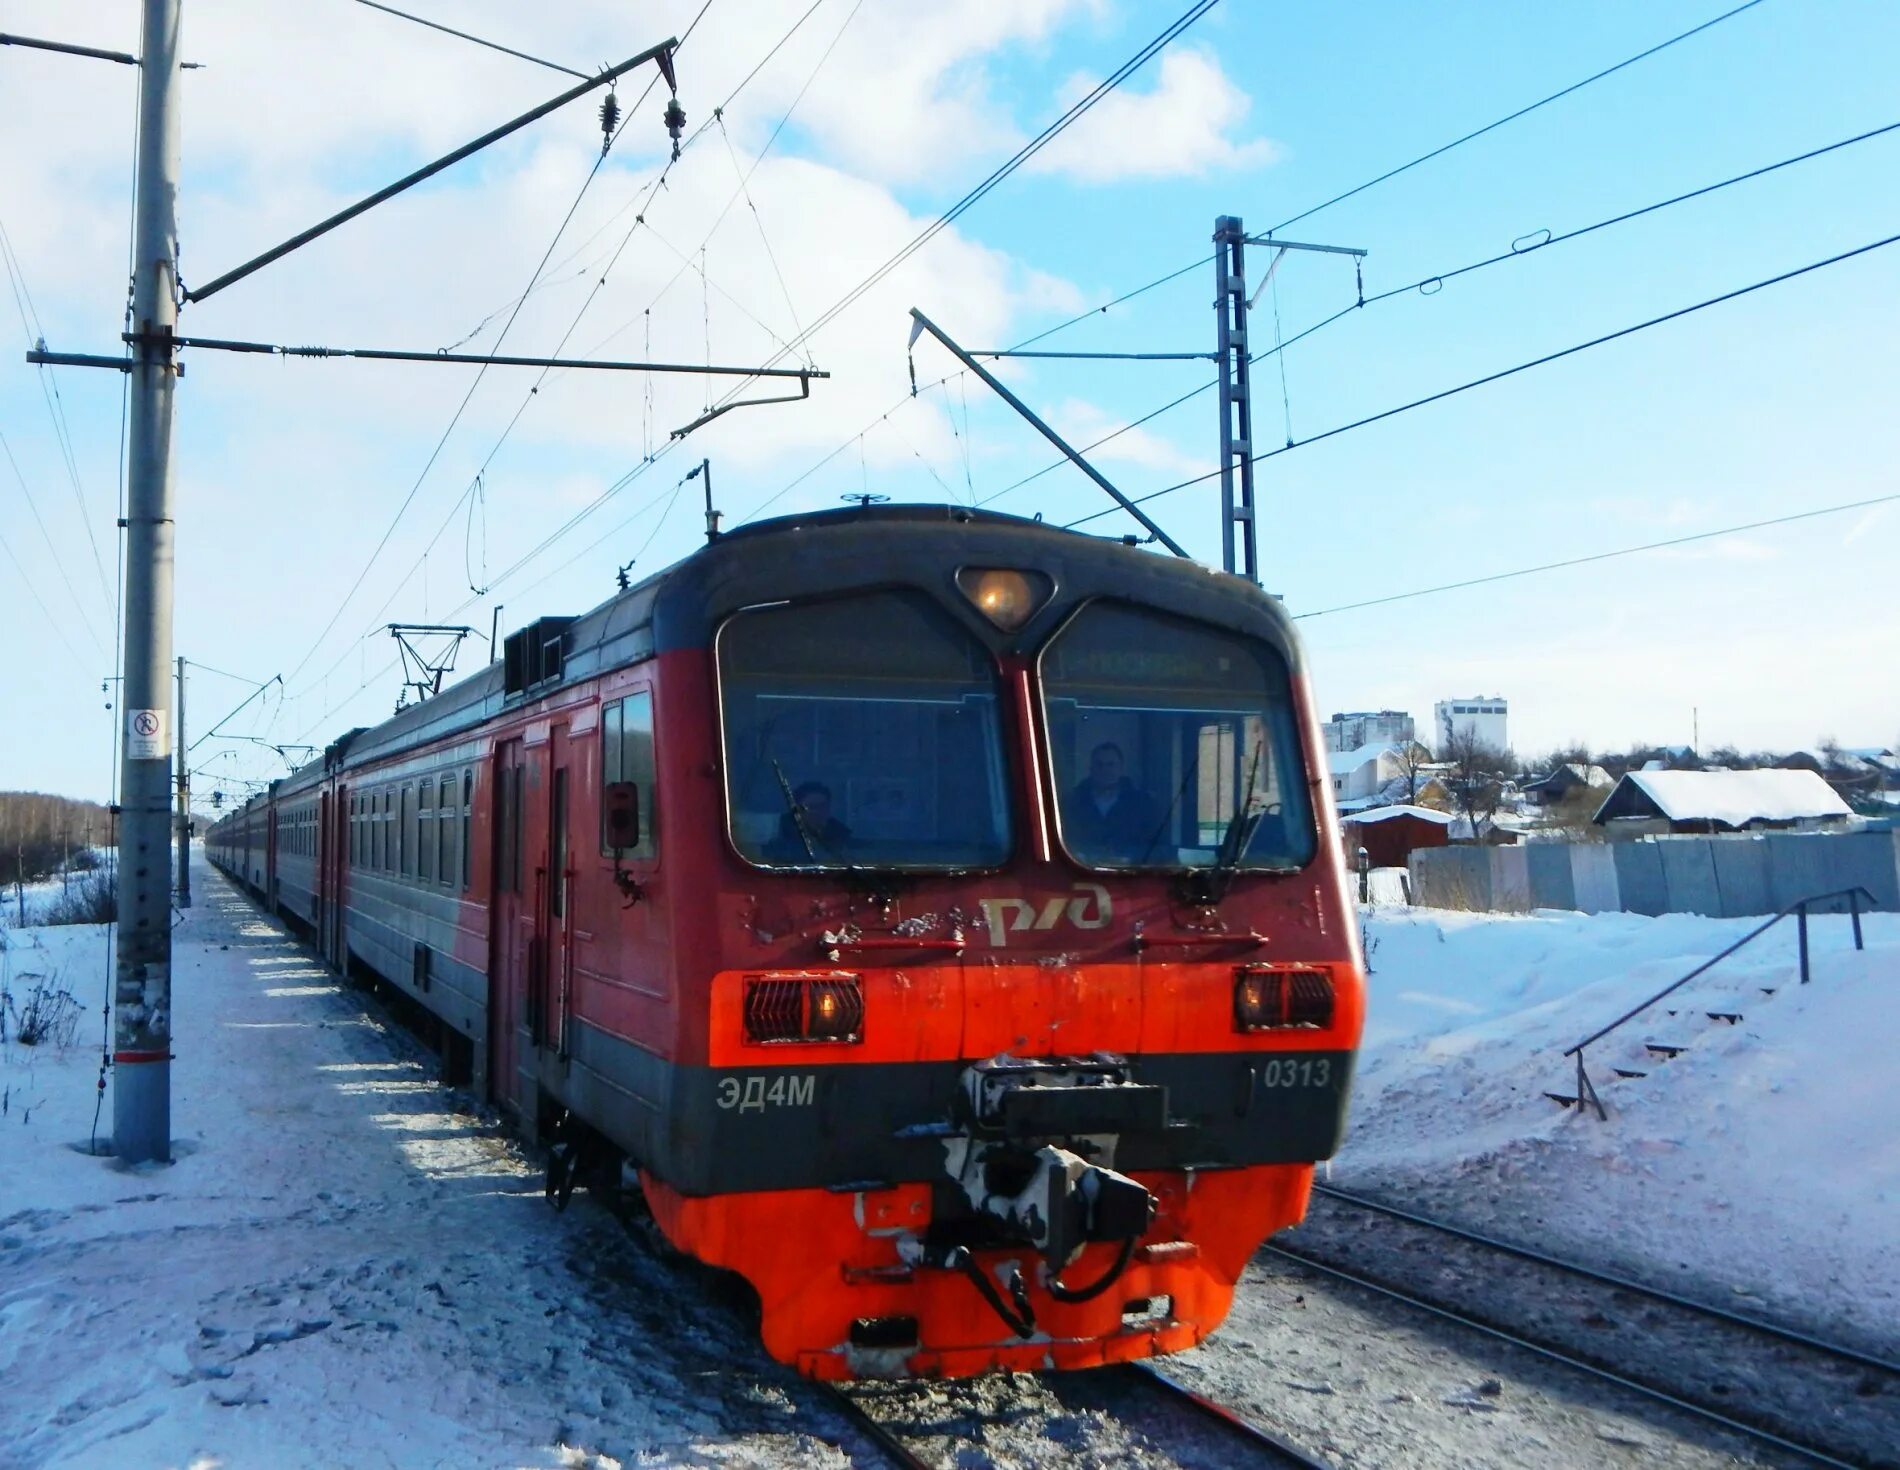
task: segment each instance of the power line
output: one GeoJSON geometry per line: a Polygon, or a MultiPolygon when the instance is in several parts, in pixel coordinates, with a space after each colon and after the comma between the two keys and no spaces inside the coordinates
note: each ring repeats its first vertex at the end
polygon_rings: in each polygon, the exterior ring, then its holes
{"type": "Polygon", "coordinates": [[[376,0],[358,0],[358,3],[417,24],[532,63],[557,72],[585,80],[590,75],[565,66],[401,10],[376,0]]]}
{"type": "Polygon", "coordinates": [[[1007,350],[1015,353],[1093,317],[1107,313],[1111,309],[1203,267],[1212,261],[1214,256],[1208,255],[1120,295],[1111,300],[1068,319],[1028,338],[1007,350]]]}
{"type": "MultiPolygon", "coordinates": [[[[832,37],[822,54],[789,106],[779,120],[742,178],[739,187],[734,191],[709,228],[698,249],[703,250],[723,221],[726,215],[744,192],[745,185],[752,173],[770,150],[822,70],[861,8],[864,0],[857,0],[836,33],[832,37]]],[[[555,543],[584,521],[627,485],[633,481],[645,467],[663,457],[675,447],[675,441],[670,441],[658,450],[650,452],[641,464],[611,484],[590,502],[584,506],[528,553],[494,578],[489,579],[488,587],[492,589],[555,543]]],[[[713,122],[718,121],[723,113],[739,95],[740,91],[756,77],[763,68],[782,48],[819,7],[820,0],[806,10],[792,26],[727,96],[706,123],[702,123],[700,127],[682,148],[682,154],[691,147],[713,122]]],[[[688,270],[693,268],[690,256],[683,255],[673,246],[648,222],[643,220],[644,206],[636,217],[635,228],[644,223],[648,231],[652,235],[683,261],[682,265],[649,303],[642,316],[648,316],[654,306],[688,270]]],[[[465,492],[464,496],[451,510],[429,545],[431,549],[445,532],[466,501],[469,492],[465,492]]],[[[592,350],[597,351],[603,348],[640,317],[635,317],[600,340],[592,350]]],[[[632,233],[631,228],[612,257],[616,262],[620,252],[625,246],[632,233]]],[[[524,398],[523,406],[517,412],[504,434],[512,429],[529,400],[524,398]]],[[[783,341],[760,321],[761,328],[776,341],[783,341]]],[[[664,170],[662,175],[648,191],[649,201],[653,192],[664,179],[664,170]]],[[[484,464],[484,468],[501,446],[499,441],[484,464]]],[[[724,290],[720,288],[722,296],[732,299],[724,290]]],[[[578,313],[573,326],[578,325],[580,319],[578,313]]],[[[585,548],[591,551],[598,541],[585,548]]],[[[611,260],[607,269],[611,272],[612,264],[611,260]]],[[[582,312],[587,308],[584,302],[582,312]]],[[[686,35],[691,34],[690,26],[686,35]]],[[[590,292],[589,303],[593,299],[590,292]]]]}
{"type": "MultiPolygon", "coordinates": [[[[287,677],[294,680],[322,645],[368,577],[416,497],[488,371],[485,363],[478,371],[419,474],[363,566],[321,632],[287,677]]],[[[518,298],[495,344],[497,348],[506,340],[530,294],[546,269],[560,240],[605,163],[611,144],[620,134],[616,131],[593,163],[522,294],[518,298]]],[[[623,131],[658,81],[652,77],[620,127],[623,131]]],[[[683,46],[713,1],[706,0],[679,41],[683,46]]]]}
{"type": "MultiPolygon", "coordinates": [[[[380,619],[401,593],[408,581],[423,564],[430,553],[475,494],[483,476],[550,375],[550,370],[543,370],[531,386],[474,476],[469,487],[457,500],[425,547],[422,553],[375,615],[380,619]]],[[[646,217],[646,212],[658,192],[665,184],[668,175],[677,160],[672,160],[663,166],[659,174],[647,185],[644,197],[640,199],[634,222],[630,225],[610,257],[593,287],[576,312],[556,349],[557,354],[564,348],[590,308],[637,231],[644,226],[647,231],[677,255],[678,251],[663,237],[646,217]]],[[[763,69],[795,35],[819,8],[824,0],[814,0],[813,4],[803,13],[727,95],[725,99],[699,127],[680,149],[683,156],[714,123],[720,123],[723,132],[722,113],[759,74],[763,69]]],[[[497,576],[488,580],[487,586],[478,591],[471,586],[471,591],[477,591],[477,599],[499,584],[534,556],[558,539],[631,480],[634,476],[628,475],[618,481],[593,502],[579,512],[534,550],[497,576]]],[[[847,17],[845,23],[826,48],[818,63],[801,89],[758,156],[760,160],[776,139],[779,133],[825,63],[862,4],[860,0],[847,17]]],[[[681,37],[682,48],[691,36],[711,4],[708,0],[681,37]]],[[[349,655],[348,649],[325,674],[326,679],[349,655]]],[[[603,346],[623,329],[618,329],[596,346],[603,346]]],[[[776,341],[781,340],[759,321],[762,329],[776,341]]],[[[729,300],[733,300],[722,288],[713,287],[729,300]]],[[[628,114],[628,122],[638,110],[637,104],[628,114]]],[[[722,211],[718,219],[722,219],[732,203],[728,201],[727,209],[722,211]]],[[[663,296],[672,283],[669,280],[668,287],[663,287],[659,295],[663,296]]],[[[734,299],[734,304],[742,311],[747,310],[734,299]]],[[[717,229],[719,220],[715,220],[713,230],[717,229]]],[[[676,273],[673,279],[677,280],[680,273],[676,273]]],[[[625,211],[616,211],[616,217],[625,211]]],[[[741,192],[745,183],[742,179],[741,192]]],[[[736,190],[734,200],[739,196],[736,190]]],[[[471,605],[465,602],[462,607],[471,605]]],[[[712,230],[706,238],[710,239],[712,230]]],[[[656,296],[654,305],[660,297],[656,296]]],[[[754,160],[755,169],[758,160],[754,160]]],[[[531,282],[530,291],[534,289],[531,282]]]]}
{"type": "Polygon", "coordinates": [[[1282,221],[1267,231],[1270,235],[1361,193],[1597,82],[1708,30],[1760,4],[1763,0],[1746,0],[1742,4],[1692,28],[1427,152],[1282,221]]]}
{"type": "Polygon", "coordinates": [[[1364,304],[1371,305],[1510,260],[1526,258],[1540,250],[1654,213],[1899,130],[1900,122],[1884,125],[1605,219],[1549,237],[1521,249],[1514,248],[1455,269],[1432,275],[1367,297],[1364,304]]]}
{"type": "MultiPolygon", "coordinates": [[[[1431,295],[1425,289],[1508,261],[1526,259],[1541,250],[1693,200],[1900,130],[1900,121],[1869,130],[1544,239],[1520,249],[1521,239],[1510,249],[1454,269],[1435,273],[1366,297],[1326,317],[1282,343],[1249,359],[1250,364],[1258,363],[1348,316],[1362,306],[1373,306],[1416,291],[1431,295]]],[[[1211,380],[1083,447],[1084,454],[1215,387],[1217,381],[1211,380]]],[[[977,502],[985,506],[1063,466],[1067,461],[1060,458],[977,502]]]]}
{"type": "Polygon", "coordinates": [[[1651,551],[1666,549],[1734,534],[1738,534],[1900,501],[1900,492],[1863,500],[1820,508],[1602,552],[1331,607],[1293,615],[1296,621],[1385,605],[1651,551]]]}
{"type": "MultiPolygon", "coordinates": [[[[109,603],[112,599],[85,499],[77,462],[56,376],[49,365],[41,368],[40,386],[61,452],[82,525],[87,537],[101,592],[109,603]]],[[[4,262],[23,328],[30,343],[37,339],[43,346],[45,333],[25,278],[25,273],[4,224],[0,220],[0,259],[4,262]]]]}
{"type": "MultiPolygon", "coordinates": [[[[1742,5],[1625,60],[1365,182],[1274,226],[1269,235],[1398,175],[1632,65],[1716,25],[1762,2],[1750,0],[1742,5]]],[[[1055,325],[1010,349],[1014,352],[1076,325],[1206,265],[1214,258],[1209,254],[1098,306],[1055,325]]]]}
{"type": "MultiPolygon", "coordinates": [[[[1559,350],[1379,412],[1252,457],[1255,463],[1324,441],[1629,336],[1900,242],[1900,234],[1892,235],[1559,350]]],[[[1218,469],[1134,498],[1134,504],[1142,504],[1217,477],[1218,469]]],[[[1066,524],[1069,530],[1116,512],[1113,506],[1107,511],[1095,513],[1066,524]]]]}
{"type": "Polygon", "coordinates": [[[6,539],[4,533],[0,531],[0,550],[14,566],[18,574],[18,584],[24,588],[45,617],[54,634],[77,665],[81,658],[66,637],[62,625],[51,613],[46,604],[32,584],[24,567],[6,539]]]}
{"type": "Polygon", "coordinates": [[[103,654],[103,646],[84,605],[81,601],[53,542],[38,508],[29,484],[20,468],[3,431],[0,431],[0,448],[11,466],[58,575],[79,615],[81,625],[97,651],[103,654]]]}
{"type": "MultiPolygon", "coordinates": [[[[947,228],[1101,100],[1207,13],[1219,0],[1197,0],[1186,11],[997,168],[830,307],[784,349],[769,359],[764,366],[774,366],[787,352],[805,344],[909,258],[947,228]]],[[[720,400],[721,405],[733,401],[747,386],[743,381],[720,400]]]]}

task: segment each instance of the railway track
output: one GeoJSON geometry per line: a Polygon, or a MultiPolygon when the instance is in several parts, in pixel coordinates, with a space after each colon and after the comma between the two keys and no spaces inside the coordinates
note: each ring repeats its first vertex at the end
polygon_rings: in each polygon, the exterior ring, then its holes
{"type": "MultiPolygon", "coordinates": [[[[1136,1464],[1169,1463],[1195,1467],[1261,1466],[1276,1470],[1331,1470],[1330,1464],[1174,1379],[1163,1370],[1144,1364],[1129,1364],[1062,1376],[1058,1383],[1044,1383],[1066,1407],[1076,1412],[1107,1412],[1139,1447],[1136,1464]]],[[[942,1470],[945,1464],[965,1462],[954,1454],[936,1459],[923,1452],[923,1437],[896,1426],[899,1416],[874,1413],[858,1390],[827,1384],[825,1390],[834,1407],[894,1464],[908,1470],[942,1470]]],[[[940,1441],[948,1437],[940,1433],[930,1436],[940,1441]]]]}
{"type": "Polygon", "coordinates": [[[1315,1185],[1315,1195],[1326,1202],[1292,1237],[1263,1247],[1264,1252],[1550,1359],[1798,1460],[1830,1466],[1900,1466],[1900,1364],[1879,1356],[1340,1190],[1315,1185]]]}

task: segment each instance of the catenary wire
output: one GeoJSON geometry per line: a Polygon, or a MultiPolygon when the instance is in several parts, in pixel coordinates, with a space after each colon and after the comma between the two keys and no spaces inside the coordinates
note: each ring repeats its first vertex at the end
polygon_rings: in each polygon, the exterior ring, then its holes
{"type": "Polygon", "coordinates": [[[79,616],[80,625],[99,653],[103,654],[104,648],[85,605],[81,600],[42,518],[30,485],[20,468],[4,432],[0,429],[0,451],[7,459],[47,549],[57,575],[66,589],[79,616]]]}
{"type": "Polygon", "coordinates": [[[1857,501],[1819,508],[1601,552],[1330,607],[1293,615],[1296,621],[1396,603],[1652,551],[1667,549],[1712,539],[1900,502],[1900,492],[1857,501]]]}
{"type": "MultiPolygon", "coordinates": [[[[1416,292],[1431,294],[1425,288],[1513,260],[1525,259],[1551,246],[1565,243],[1787,168],[1900,130],[1900,121],[1875,128],[1803,152],[1550,237],[1530,247],[1510,249],[1450,270],[1443,271],[1367,296],[1317,322],[1276,347],[1248,359],[1253,365],[1352,314],[1361,306],[1373,306],[1416,292]]],[[[1218,380],[1210,380],[1082,448],[1084,454],[1217,386],[1218,380]]],[[[977,502],[984,506],[1069,463],[1064,459],[1057,459],[977,502]]]]}
{"type": "MultiPolygon", "coordinates": [[[[1274,232],[1284,228],[1476,138],[1665,49],[1758,4],[1761,0],[1751,0],[1746,4],[1728,12],[1509,115],[1340,194],[1274,226],[1274,232]]],[[[1211,253],[1100,305],[1065,320],[1015,345],[1009,351],[1019,351],[1090,319],[1206,265],[1215,258],[1211,253]]]]}
{"type": "MultiPolygon", "coordinates": [[[[492,589],[581,524],[636,478],[641,467],[656,461],[672,451],[678,441],[669,441],[657,450],[647,449],[635,470],[619,478],[578,511],[527,554],[495,577],[488,579],[487,586],[492,589]]],[[[818,61],[747,170],[745,180],[749,177],[772,147],[861,8],[863,0],[858,0],[828,44],[818,61]]],[[[603,338],[592,350],[596,352],[617,337],[636,321],[649,316],[652,308],[691,267],[691,256],[682,256],[683,264],[655,296],[640,317],[633,318],[603,338]]],[[[716,112],[722,113],[738,95],[741,88],[753,78],[790,37],[818,7],[814,5],[803,14],[790,32],[786,34],[727,97],[716,112]]],[[[716,218],[701,243],[702,250],[710,240],[733,205],[742,196],[744,179],[741,188],[735,190],[716,218]]],[[[459,502],[437,533],[437,540],[461,508],[459,502]]],[[[702,124],[682,150],[682,154],[704,132],[708,124],[702,124]]],[[[649,227],[649,231],[677,255],[679,251],[649,227]]],[[[588,550],[592,550],[597,543],[590,543],[588,550]]],[[[779,339],[766,328],[775,341],[779,339]]]]}
{"type": "Polygon", "coordinates": [[[484,47],[567,75],[585,80],[589,74],[480,37],[396,8],[376,0],[358,0],[359,4],[484,47]]]}
{"type": "MultiPolygon", "coordinates": [[[[970,209],[1208,12],[1219,0],[1198,0],[1098,84],[857,284],[851,288],[793,340],[793,347],[803,346],[918,251],[970,209]]],[[[740,380],[719,402],[719,407],[736,401],[751,380],[740,380]]],[[[774,366],[790,349],[782,349],[762,366],[774,366]]]]}
{"type": "MultiPolygon", "coordinates": [[[[39,368],[40,387],[60,450],[81,522],[87,538],[101,593],[108,604],[112,601],[89,511],[86,504],[77,461],[54,369],[48,364],[39,368]]],[[[29,342],[44,343],[45,331],[26,281],[25,272],[2,220],[0,222],[0,261],[4,263],[24,331],[29,342]]]]}
{"type": "MultiPolygon", "coordinates": [[[[1853,248],[1617,330],[1321,432],[1281,447],[1253,456],[1251,462],[1256,463],[1339,436],[1583,352],[1788,281],[1862,256],[1900,242],[1900,233],[1853,248]]],[[[1222,471],[1217,469],[1132,499],[1134,504],[1142,504],[1218,477],[1222,471]]],[[[1095,513],[1066,524],[1068,530],[1120,511],[1118,506],[1095,513]]]]}
{"type": "MultiPolygon", "coordinates": [[[[369,575],[409,509],[487,373],[486,364],[479,369],[423,467],[359,573],[314,642],[286,678],[295,679],[326,640],[369,575]]],[[[559,242],[606,161],[609,149],[603,149],[592,165],[496,341],[496,348],[507,338],[536,283],[545,271],[559,242]]],[[[657,73],[648,82],[621,128],[631,121],[658,81],[657,73]]],[[[712,0],[705,0],[679,42],[683,46],[710,7],[712,0]]]]}
{"type": "MultiPolygon", "coordinates": [[[[478,491],[483,476],[542,387],[551,374],[558,376],[550,369],[543,369],[531,386],[478,470],[469,487],[457,500],[425,547],[422,554],[398,583],[395,589],[378,610],[376,617],[380,618],[401,594],[419,567],[425,563],[429,554],[461,513],[463,508],[478,491]]],[[[555,350],[555,356],[563,349],[593,302],[638,229],[643,227],[671,251],[679,255],[676,248],[662,236],[646,217],[647,211],[658,191],[664,186],[673,164],[669,161],[646,187],[644,195],[637,198],[638,208],[633,225],[629,227],[596,281],[594,286],[582,303],[555,350]]],[[[755,79],[764,67],[792,38],[824,1],[816,0],[814,4],[805,11],[727,95],[725,99],[707,120],[701,124],[681,148],[682,155],[720,119],[724,111],[750,82],[755,79]]],[[[556,540],[570,528],[576,525],[626,483],[623,478],[575,516],[552,536],[542,543],[529,557],[519,561],[496,577],[487,579],[483,588],[479,590],[478,596],[484,595],[519,568],[525,561],[556,540]]],[[[767,143],[753,163],[754,168],[775,140],[810,85],[831,54],[846,27],[841,27],[828,46],[786,113],[780,120],[767,143]]],[[[722,289],[712,284],[711,289],[717,290],[756,323],[775,341],[782,340],[734,299],[722,289]]],[[[708,0],[708,4],[703,6],[680,40],[682,48],[691,36],[710,4],[708,0]]],[[[325,679],[346,661],[353,650],[354,644],[351,649],[347,649],[324,674],[325,679]]],[[[855,5],[844,23],[847,28],[863,0],[859,0],[859,5],[855,5]]],[[[378,629],[373,625],[357,642],[374,634],[378,629]]],[[[673,279],[677,279],[691,263],[689,259],[673,279]]],[[[628,113],[628,122],[637,110],[637,106],[628,113]]],[[[666,288],[662,288],[660,295],[664,296],[666,288]]],[[[616,218],[625,211],[616,212],[616,218]]],[[[648,458],[658,458],[655,454],[648,458]]],[[[722,210],[721,219],[726,211],[722,210]]],[[[714,230],[718,226],[715,220],[714,230]]],[[[463,607],[470,605],[464,602],[463,607]]],[[[709,230],[708,241],[711,234],[709,230]]],[[[655,302],[659,299],[656,295],[655,302]]]]}
{"type": "Polygon", "coordinates": [[[1412,159],[1282,221],[1268,231],[1269,236],[1321,212],[1493,131],[1725,22],[1759,5],[1763,0],[1745,0],[1745,2],[1696,26],[1412,159]]]}

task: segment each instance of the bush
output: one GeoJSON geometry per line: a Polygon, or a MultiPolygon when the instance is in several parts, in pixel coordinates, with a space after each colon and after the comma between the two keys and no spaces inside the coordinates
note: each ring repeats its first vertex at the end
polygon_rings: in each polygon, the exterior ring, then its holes
{"type": "Polygon", "coordinates": [[[75,880],[48,904],[40,922],[49,926],[110,923],[116,918],[116,875],[108,869],[88,873],[75,880]]]}
{"type": "Polygon", "coordinates": [[[23,1002],[18,1002],[10,989],[0,989],[0,1041],[5,1041],[10,1027],[14,1039],[21,1045],[32,1046],[50,1043],[59,1048],[69,1047],[73,1042],[82,1007],[67,988],[59,984],[56,977],[29,973],[18,976],[19,983],[32,982],[23,1002]]]}

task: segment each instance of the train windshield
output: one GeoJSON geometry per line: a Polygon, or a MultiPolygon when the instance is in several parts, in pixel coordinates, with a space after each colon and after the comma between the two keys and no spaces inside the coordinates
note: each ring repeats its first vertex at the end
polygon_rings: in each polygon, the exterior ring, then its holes
{"type": "Polygon", "coordinates": [[[1001,865],[1011,850],[1008,790],[1001,738],[996,667],[984,646],[924,596],[902,590],[739,612],[723,626],[718,642],[732,839],[743,858],[765,867],[960,869],[1001,865]]]}
{"type": "Polygon", "coordinates": [[[1285,662],[1275,650],[1243,635],[1125,603],[1098,600],[1085,606],[1046,647],[1040,665],[1058,797],[1058,826],[1067,852],[1085,866],[1107,868],[1205,869],[1217,866],[1283,870],[1303,867],[1314,857],[1317,843],[1285,662]]]}

